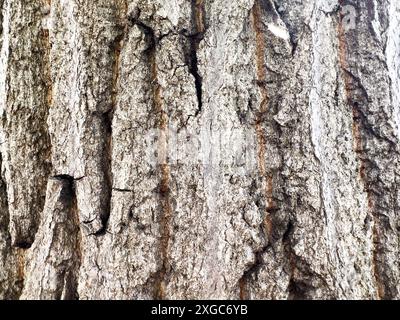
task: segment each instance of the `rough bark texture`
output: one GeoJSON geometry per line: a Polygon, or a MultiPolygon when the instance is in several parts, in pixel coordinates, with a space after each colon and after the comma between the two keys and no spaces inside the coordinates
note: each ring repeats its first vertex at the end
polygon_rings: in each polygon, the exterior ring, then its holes
{"type": "Polygon", "coordinates": [[[229,2],[222,0],[1,0],[0,101],[1,176],[0,183],[0,299],[400,299],[399,233],[400,183],[400,4],[399,0],[238,0],[229,2]]]}

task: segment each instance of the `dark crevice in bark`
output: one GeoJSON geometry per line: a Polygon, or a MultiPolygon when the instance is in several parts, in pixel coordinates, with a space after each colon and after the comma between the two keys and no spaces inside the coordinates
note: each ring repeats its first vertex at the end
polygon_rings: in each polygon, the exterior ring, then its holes
{"type": "Polygon", "coordinates": [[[107,227],[111,209],[112,183],[112,170],[111,166],[112,154],[111,156],[112,150],[112,120],[114,107],[113,105],[111,109],[102,115],[105,135],[104,148],[103,170],[104,174],[105,182],[105,195],[106,199],[104,204],[104,208],[100,214],[100,218],[102,227],[92,235],[101,235],[105,234],[107,227]]]}
{"type": "Polygon", "coordinates": [[[90,224],[97,219],[95,218],[92,219],[83,221],[82,220],[82,224],[90,224]]]}
{"type": "Polygon", "coordinates": [[[192,19],[193,29],[194,33],[188,37],[190,43],[190,47],[189,54],[187,54],[187,64],[190,72],[194,78],[195,82],[195,86],[198,104],[198,109],[195,115],[196,117],[202,110],[202,89],[202,78],[199,73],[198,62],[198,54],[197,54],[200,42],[201,42],[204,36],[205,30],[205,7],[204,0],[192,0],[192,19]]]}
{"type": "Polygon", "coordinates": [[[77,181],[79,181],[85,178],[86,176],[79,177],[75,178],[67,174],[59,174],[57,175],[53,175],[51,178],[58,180],[68,180],[72,182],[77,181]]]}
{"type": "Polygon", "coordinates": [[[98,230],[95,232],[89,234],[90,236],[94,236],[98,237],[103,236],[107,233],[107,224],[108,218],[107,220],[105,219],[101,219],[102,227],[98,230]]]}
{"type": "Polygon", "coordinates": [[[114,188],[111,190],[119,192],[124,192],[131,193],[134,191],[131,189],[124,189],[118,188],[114,188]]]}
{"type": "Polygon", "coordinates": [[[242,276],[239,280],[239,296],[241,300],[248,300],[252,297],[251,296],[250,284],[261,268],[263,266],[264,262],[263,256],[270,246],[266,245],[267,246],[263,247],[258,251],[254,252],[255,259],[254,263],[244,272],[242,276]]]}
{"type": "MultiPolygon", "coordinates": [[[[102,236],[106,234],[111,210],[112,187],[113,183],[112,170],[112,146],[113,124],[113,119],[117,104],[118,86],[120,76],[121,60],[121,53],[127,31],[128,25],[119,19],[117,19],[117,31],[118,33],[112,44],[113,59],[111,91],[111,105],[109,110],[102,115],[105,132],[105,143],[104,147],[105,149],[104,156],[105,158],[103,162],[106,185],[107,200],[105,204],[105,208],[100,217],[102,226],[99,230],[91,234],[95,236],[102,236]]],[[[126,16],[127,10],[126,2],[119,4],[117,11],[119,10],[122,12],[116,12],[118,17],[126,16]]]]}
{"type": "MultiPolygon", "coordinates": [[[[158,153],[164,157],[159,164],[159,168],[160,180],[157,188],[160,201],[160,215],[159,219],[160,237],[159,249],[160,261],[160,269],[152,276],[153,292],[154,299],[166,299],[166,293],[165,291],[167,278],[169,270],[169,254],[168,254],[170,238],[170,224],[172,216],[172,208],[170,196],[170,168],[167,162],[167,141],[159,140],[158,153]]],[[[131,22],[137,25],[145,35],[148,46],[143,53],[148,59],[149,63],[150,79],[149,83],[152,91],[152,101],[157,117],[158,128],[162,136],[166,137],[168,126],[168,114],[163,105],[161,87],[158,80],[157,51],[157,46],[160,39],[156,38],[154,30],[140,21],[140,10],[135,18],[131,18],[131,22]]]]}
{"type": "Polygon", "coordinates": [[[65,271],[60,274],[60,279],[61,289],[59,292],[60,297],[56,299],[58,300],[62,299],[65,300],[79,300],[79,296],[77,291],[78,283],[77,274],[71,270],[67,271],[65,271]]]}
{"type": "Polygon", "coordinates": [[[198,43],[197,37],[191,37],[190,39],[189,37],[190,43],[190,52],[187,59],[188,59],[187,63],[189,68],[189,71],[192,75],[194,77],[195,83],[196,94],[198,103],[198,108],[195,114],[195,116],[197,116],[201,113],[202,109],[202,78],[199,73],[198,66],[198,59],[197,55],[198,43]]]}
{"type": "Polygon", "coordinates": [[[285,267],[285,271],[289,276],[287,291],[287,300],[306,300],[314,298],[316,289],[325,289],[325,299],[329,299],[334,298],[335,295],[331,292],[329,285],[323,276],[315,272],[309,262],[306,261],[296,254],[293,248],[293,241],[292,239],[295,227],[293,223],[289,221],[285,232],[282,238],[282,243],[287,260],[287,263],[285,267]]]}
{"type": "Polygon", "coordinates": [[[156,47],[158,40],[153,29],[149,26],[144,23],[140,20],[140,16],[141,12],[139,8],[135,14],[128,17],[129,21],[131,25],[135,25],[142,31],[145,36],[148,47],[144,50],[144,54],[150,56],[148,57],[152,57],[155,53],[156,47]]]}
{"type": "Polygon", "coordinates": [[[63,296],[63,299],[74,300],[79,299],[78,290],[78,277],[82,259],[82,236],[80,226],[80,221],[77,202],[76,191],[76,179],[69,175],[62,174],[52,177],[61,182],[63,187],[62,188],[60,196],[60,200],[64,203],[68,211],[68,217],[67,222],[71,229],[70,232],[70,236],[75,237],[75,246],[72,250],[74,254],[73,261],[71,261],[72,265],[65,270],[65,269],[58,275],[59,281],[59,287],[57,293],[60,297],[63,296]]]}
{"type": "MultiPolygon", "coordinates": [[[[382,274],[380,267],[378,248],[381,241],[378,230],[379,221],[377,215],[377,209],[375,204],[374,195],[370,186],[373,184],[367,172],[372,169],[370,162],[367,161],[368,155],[364,145],[364,135],[369,135],[373,131],[364,113],[362,108],[367,106],[370,101],[366,90],[361,84],[361,80],[348,70],[350,70],[347,59],[347,55],[349,50],[347,42],[349,36],[345,33],[343,25],[344,15],[339,11],[338,37],[339,43],[339,62],[344,82],[346,101],[347,105],[352,108],[353,124],[352,130],[353,134],[354,151],[359,162],[359,175],[365,189],[367,195],[368,207],[368,211],[372,219],[372,231],[373,241],[372,261],[373,271],[376,283],[377,299],[383,299],[385,295],[385,286],[382,279],[382,274]]],[[[343,6],[344,1],[340,0],[340,5],[343,6]]],[[[377,137],[374,133],[371,135],[377,137]]],[[[354,36],[352,33],[350,36],[354,36]]]]}
{"type": "Polygon", "coordinates": [[[312,287],[308,284],[304,282],[300,281],[296,281],[295,279],[291,278],[289,282],[288,291],[289,295],[288,296],[288,300],[305,300],[309,299],[308,292],[313,290],[316,289],[312,287]]]}
{"type": "Polygon", "coordinates": [[[32,245],[32,243],[22,241],[20,242],[16,242],[14,245],[14,247],[22,249],[26,249],[25,250],[30,248],[32,245]]]}
{"type": "Polygon", "coordinates": [[[75,180],[74,177],[66,174],[58,174],[60,175],[55,175],[51,178],[62,181],[64,180],[67,181],[72,185],[73,184],[75,180]]]}
{"type": "Polygon", "coordinates": [[[289,300],[298,299],[305,299],[305,293],[301,286],[295,281],[294,276],[296,268],[296,256],[293,250],[292,245],[292,236],[294,231],[294,227],[293,222],[289,221],[285,232],[282,238],[282,242],[287,259],[287,271],[289,275],[289,281],[287,291],[289,300]]]}
{"type": "Polygon", "coordinates": [[[116,108],[117,103],[118,89],[118,84],[120,79],[121,59],[121,52],[123,48],[126,35],[128,31],[128,24],[125,20],[127,13],[127,4],[124,0],[123,3],[120,3],[117,11],[118,19],[116,27],[117,29],[117,35],[114,40],[112,44],[113,58],[112,83],[111,94],[111,108],[108,112],[109,123],[110,133],[112,133],[112,125],[113,115],[116,108]]]}

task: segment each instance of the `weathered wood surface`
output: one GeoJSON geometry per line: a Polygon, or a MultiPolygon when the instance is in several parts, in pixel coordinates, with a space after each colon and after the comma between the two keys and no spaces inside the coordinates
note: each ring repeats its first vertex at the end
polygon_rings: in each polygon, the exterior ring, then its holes
{"type": "Polygon", "coordinates": [[[396,0],[238,0],[234,1],[212,0],[1,0],[0,105],[1,178],[0,183],[0,299],[200,299],[400,299],[399,235],[400,97],[400,2],[396,0]]]}

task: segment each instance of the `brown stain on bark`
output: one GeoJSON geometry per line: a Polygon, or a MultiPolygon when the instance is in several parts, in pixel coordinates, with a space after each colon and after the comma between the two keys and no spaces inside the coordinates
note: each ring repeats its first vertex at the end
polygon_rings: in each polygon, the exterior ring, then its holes
{"type": "MultiPolygon", "coordinates": [[[[358,107],[353,100],[356,100],[352,96],[351,76],[344,70],[348,70],[347,51],[346,33],[344,29],[343,22],[344,17],[339,10],[338,38],[339,50],[339,64],[342,70],[342,76],[344,81],[344,85],[347,104],[352,107],[352,122],[353,147],[360,165],[359,168],[359,175],[367,194],[368,210],[372,216],[373,222],[372,232],[374,249],[372,255],[373,255],[372,260],[373,271],[376,283],[377,298],[381,300],[384,296],[384,288],[380,274],[377,261],[378,259],[377,244],[381,243],[377,227],[378,223],[377,217],[374,211],[375,210],[375,206],[371,191],[368,186],[368,178],[366,175],[366,163],[362,156],[365,152],[362,137],[362,125],[359,112],[358,107]]],[[[341,0],[339,2],[342,7],[345,1],[341,0]]]]}
{"type": "Polygon", "coordinates": [[[248,291],[247,280],[246,278],[242,276],[239,280],[239,299],[241,300],[245,300],[249,299],[249,295],[248,291]]]}
{"type": "Polygon", "coordinates": [[[161,268],[155,278],[155,289],[154,295],[156,299],[166,299],[166,278],[169,268],[169,259],[170,229],[170,225],[172,217],[172,209],[170,195],[170,169],[167,157],[167,133],[169,117],[163,106],[162,95],[162,90],[158,80],[158,71],[156,55],[156,48],[151,52],[150,62],[151,66],[151,82],[153,86],[153,101],[156,113],[158,116],[158,127],[160,135],[158,148],[160,176],[159,189],[161,204],[160,232],[161,236],[160,245],[160,253],[162,264],[161,268]]]}
{"type": "Polygon", "coordinates": [[[205,32],[205,0],[192,0],[192,11],[194,15],[195,31],[200,34],[205,32]]]}
{"type": "Polygon", "coordinates": [[[266,78],[265,54],[266,55],[265,35],[261,27],[262,23],[261,19],[262,15],[260,1],[256,1],[252,10],[253,26],[255,32],[256,46],[255,59],[256,57],[256,65],[257,81],[259,84],[261,99],[256,121],[256,132],[258,148],[257,153],[257,161],[260,175],[265,179],[265,189],[264,194],[266,201],[266,211],[264,221],[265,230],[266,230],[269,238],[271,237],[272,223],[269,214],[269,210],[275,206],[272,199],[273,183],[273,177],[267,174],[267,171],[265,166],[266,154],[266,136],[262,125],[264,120],[264,116],[267,111],[269,99],[267,89],[265,86],[266,78]]]}
{"type": "Polygon", "coordinates": [[[23,286],[23,284],[25,280],[25,266],[26,262],[25,259],[26,253],[26,249],[21,248],[17,248],[16,250],[17,262],[17,280],[21,285],[22,288],[23,286]]]}
{"type": "MultiPolygon", "coordinates": [[[[268,237],[268,241],[271,242],[272,238],[272,231],[273,227],[269,211],[275,207],[272,195],[273,191],[273,178],[271,174],[268,174],[265,163],[266,159],[266,147],[267,139],[263,127],[264,118],[268,108],[269,99],[267,89],[265,85],[266,81],[266,64],[265,60],[266,54],[266,42],[265,33],[262,28],[262,10],[260,0],[256,0],[251,12],[254,34],[255,32],[255,59],[257,82],[260,90],[261,100],[257,114],[255,128],[258,148],[257,153],[257,161],[259,173],[263,179],[265,184],[264,189],[264,197],[266,202],[265,215],[263,222],[263,228],[268,237]]],[[[250,274],[246,271],[243,276],[239,279],[239,296],[241,300],[250,299],[250,294],[248,284],[250,274]]],[[[261,263],[258,260],[256,264],[261,263]]],[[[257,255],[263,254],[259,252],[257,255]]]]}

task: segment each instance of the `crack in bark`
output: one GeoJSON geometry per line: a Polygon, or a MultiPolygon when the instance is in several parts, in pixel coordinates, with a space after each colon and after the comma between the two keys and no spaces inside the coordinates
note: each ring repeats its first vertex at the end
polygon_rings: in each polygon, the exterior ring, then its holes
{"type": "Polygon", "coordinates": [[[69,175],[62,174],[53,177],[53,179],[57,180],[63,183],[62,195],[62,199],[69,208],[69,214],[71,218],[72,225],[76,229],[75,250],[76,248],[73,264],[71,270],[64,270],[60,276],[60,284],[62,284],[59,289],[58,294],[64,299],[79,299],[78,290],[77,292],[79,271],[82,261],[82,236],[76,193],[76,183],[77,179],[69,175]]]}
{"type": "Polygon", "coordinates": [[[204,0],[192,0],[192,22],[194,26],[194,35],[189,36],[190,46],[190,50],[187,63],[189,67],[189,71],[195,79],[195,86],[198,103],[198,109],[195,114],[196,117],[202,110],[202,78],[199,73],[198,64],[198,54],[199,44],[203,39],[205,31],[205,7],[204,0]]]}
{"type": "MultiPolygon", "coordinates": [[[[119,26],[123,26],[123,30],[120,30],[113,43],[113,63],[111,91],[111,107],[107,112],[103,114],[103,119],[105,127],[105,147],[104,171],[107,188],[107,206],[101,216],[100,216],[102,227],[101,229],[91,234],[95,236],[101,236],[106,234],[111,210],[111,202],[113,186],[112,167],[112,142],[113,130],[112,126],[113,118],[117,103],[118,89],[118,85],[120,77],[121,57],[121,53],[124,43],[125,37],[127,33],[128,24],[121,21],[119,21],[119,26]]],[[[127,3],[125,1],[117,4],[118,16],[126,16],[127,12],[127,3]]]]}
{"type": "Polygon", "coordinates": [[[70,297],[75,299],[79,299],[78,288],[78,276],[80,267],[82,263],[82,236],[79,219],[79,215],[77,202],[76,195],[74,188],[72,186],[71,191],[73,192],[72,209],[71,211],[74,223],[77,229],[77,237],[76,241],[77,255],[77,259],[74,272],[72,272],[73,276],[69,279],[68,286],[68,290],[70,297]]]}
{"type": "MultiPolygon", "coordinates": [[[[251,276],[259,270],[263,262],[262,256],[272,241],[272,221],[270,215],[270,211],[275,207],[272,196],[273,188],[273,179],[272,175],[268,174],[265,166],[266,154],[266,135],[263,127],[264,117],[268,107],[269,98],[266,86],[259,84],[261,99],[255,125],[258,149],[257,154],[257,160],[259,173],[265,183],[264,192],[264,196],[266,203],[263,221],[261,227],[267,243],[263,248],[255,253],[255,262],[250,268],[245,271],[242,277],[239,281],[240,299],[247,299],[251,296],[247,285],[251,276]]],[[[266,41],[262,26],[262,10],[265,9],[263,1],[256,0],[251,12],[253,27],[255,33],[256,49],[255,55],[256,63],[257,83],[266,83],[266,64],[265,60],[266,54],[266,41]]]]}
{"type": "Polygon", "coordinates": [[[157,44],[159,40],[156,38],[154,30],[150,27],[139,21],[140,11],[139,14],[133,21],[142,31],[145,35],[149,46],[144,53],[149,56],[150,77],[150,83],[152,87],[152,98],[156,114],[159,116],[158,121],[158,128],[160,133],[158,149],[159,159],[160,179],[158,188],[160,199],[160,217],[159,221],[160,235],[160,250],[161,266],[154,276],[154,290],[153,294],[155,299],[165,299],[166,295],[165,289],[166,285],[166,279],[169,269],[169,260],[168,253],[170,238],[170,224],[172,216],[172,211],[170,195],[170,168],[167,162],[167,135],[169,118],[166,110],[164,109],[161,94],[162,90],[158,80],[157,51],[157,44]]]}
{"type": "Polygon", "coordinates": [[[121,192],[133,193],[134,191],[131,189],[126,189],[116,188],[111,189],[114,191],[121,192]]]}
{"type": "MultiPolygon", "coordinates": [[[[352,107],[353,124],[352,126],[354,149],[360,164],[359,171],[360,178],[363,183],[367,195],[368,209],[369,213],[372,217],[373,224],[372,228],[373,244],[372,261],[373,271],[376,283],[377,296],[379,300],[384,298],[385,291],[378,265],[378,254],[377,245],[380,241],[378,230],[378,219],[373,198],[372,192],[369,186],[370,182],[366,174],[367,163],[364,157],[366,154],[362,134],[363,129],[368,131],[367,121],[360,108],[360,102],[364,104],[368,104],[369,98],[365,89],[361,84],[359,78],[353,75],[349,70],[348,62],[346,57],[347,51],[346,35],[344,30],[343,21],[344,17],[342,12],[339,9],[338,39],[339,41],[339,62],[345,86],[346,104],[352,107]]],[[[339,0],[340,5],[343,6],[344,0],[339,0]]]]}
{"type": "Polygon", "coordinates": [[[160,40],[167,35],[163,35],[159,38],[157,38],[153,29],[140,20],[140,8],[134,16],[129,17],[130,22],[141,30],[145,36],[148,46],[142,54],[149,56],[150,80],[150,84],[152,87],[152,101],[157,115],[159,115],[158,122],[158,127],[160,134],[158,153],[161,161],[159,165],[160,173],[160,181],[158,187],[160,202],[161,215],[159,220],[160,236],[160,254],[161,266],[159,270],[153,274],[149,280],[153,285],[153,297],[156,299],[165,299],[166,295],[165,289],[166,285],[166,279],[169,269],[169,261],[168,252],[170,237],[170,224],[172,212],[170,196],[170,169],[167,163],[167,135],[169,118],[167,112],[164,110],[161,93],[161,87],[158,81],[157,50],[157,46],[160,40]]]}

